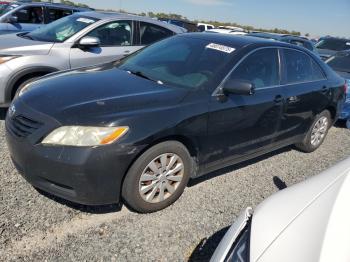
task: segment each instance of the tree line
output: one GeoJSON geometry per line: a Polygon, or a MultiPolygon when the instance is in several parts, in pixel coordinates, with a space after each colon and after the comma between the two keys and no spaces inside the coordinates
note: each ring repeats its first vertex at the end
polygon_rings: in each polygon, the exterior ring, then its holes
{"type": "MultiPolygon", "coordinates": [[[[194,20],[192,21],[186,17],[178,14],[172,13],[164,13],[144,12],[135,15],[146,16],[153,18],[165,18],[185,20],[190,22],[197,23],[205,23],[214,25],[215,27],[224,26],[230,26],[239,27],[244,29],[248,31],[258,31],[275,33],[282,34],[288,34],[300,36],[301,32],[296,31],[292,30],[292,31],[287,30],[278,28],[270,29],[260,28],[256,28],[252,26],[242,25],[232,22],[207,21],[203,20],[194,20]]],[[[60,3],[68,5],[82,7],[89,8],[89,6],[85,4],[77,3],[67,0],[60,0],[60,3]]],[[[107,10],[103,9],[99,9],[99,11],[115,11],[117,10],[109,9],[107,10]]],[[[131,12],[127,12],[124,10],[119,10],[119,12],[129,13],[131,12]]],[[[44,1],[46,0],[33,0],[39,2],[44,1]]],[[[305,36],[309,36],[308,32],[305,36]]],[[[52,0],[50,1],[53,2],[52,0]]]]}

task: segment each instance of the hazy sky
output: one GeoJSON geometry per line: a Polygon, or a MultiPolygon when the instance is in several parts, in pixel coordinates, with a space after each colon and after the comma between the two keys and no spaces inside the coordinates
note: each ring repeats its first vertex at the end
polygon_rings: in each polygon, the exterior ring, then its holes
{"type": "Polygon", "coordinates": [[[138,13],[151,11],[154,12],[177,13],[192,19],[211,20],[215,20],[223,22],[234,22],[245,25],[251,25],[256,27],[269,28],[277,28],[300,31],[304,33],[309,33],[314,36],[330,35],[350,37],[350,0],[180,0],[176,1],[156,0],[74,0],[77,2],[84,3],[96,8],[103,8],[122,9],[128,11],[138,13]]]}

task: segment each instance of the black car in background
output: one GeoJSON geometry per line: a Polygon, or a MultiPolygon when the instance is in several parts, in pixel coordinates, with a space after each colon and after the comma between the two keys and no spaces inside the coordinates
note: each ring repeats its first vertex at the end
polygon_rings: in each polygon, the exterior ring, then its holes
{"type": "Polygon", "coordinates": [[[6,139],[13,163],[21,174],[35,187],[72,201],[88,205],[116,203],[122,201],[137,212],[153,212],[167,207],[179,198],[190,179],[292,144],[306,152],[312,152],[321,145],[334,121],[338,118],[344,97],[345,81],[318,58],[314,53],[290,44],[250,37],[239,37],[223,34],[193,33],[175,36],[152,45],[129,57],[113,63],[52,74],[26,86],[12,104],[6,117],[6,139]]]}
{"type": "Polygon", "coordinates": [[[248,34],[247,35],[247,36],[251,36],[268,39],[275,40],[303,47],[311,51],[316,52],[317,52],[314,45],[312,41],[311,41],[306,38],[292,35],[284,34],[267,33],[263,32],[252,32],[248,34]]]}
{"type": "Polygon", "coordinates": [[[198,32],[199,30],[197,26],[197,24],[191,22],[186,20],[178,19],[163,18],[159,18],[158,20],[171,24],[184,28],[189,32],[198,32]]]}
{"type": "Polygon", "coordinates": [[[328,37],[324,37],[315,45],[320,55],[323,60],[326,60],[340,51],[350,50],[350,39],[344,38],[328,37]]]}

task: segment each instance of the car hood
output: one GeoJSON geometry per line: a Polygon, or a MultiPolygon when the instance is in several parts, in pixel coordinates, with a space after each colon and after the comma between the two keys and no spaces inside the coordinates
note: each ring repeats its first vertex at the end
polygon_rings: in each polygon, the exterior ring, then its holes
{"type": "Polygon", "coordinates": [[[46,42],[36,41],[20,37],[18,34],[7,34],[5,35],[0,35],[0,55],[44,55],[48,54],[54,43],[50,42],[46,42]]]}
{"type": "Polygon", "coordinates": [[[274,195],[262,203],[255,211],[253,217],[251,231],[251,261],[297,261],[301,262],[312,261],[317,261],[321,262],[332,261],[342,262],[349,261],[350,257],[350,249],[347,247],[350,242],[350,208],[348,202],[350,195],[350,159],[342,162],[323,173],[295,186],[293,186],[274,195]]]}
{"type": "Polygon", "coordinates": [[[79,69],[52,74],[40,79],[31,85],[19,98],[23,103],[40,112],[54,117],[63,124],[94,124],[99,123],[103,124],[116,118],[121,115],[133,114],[147,110],[156,110],[178,104],[184,98],[188,91],[184,89],[171,87],[159,84],[149,80],[128,73],[117,68],[112,64],[105,64],[105,65],[79,69]],[[103,123],[97,120],[103,118],[103,123]]]}

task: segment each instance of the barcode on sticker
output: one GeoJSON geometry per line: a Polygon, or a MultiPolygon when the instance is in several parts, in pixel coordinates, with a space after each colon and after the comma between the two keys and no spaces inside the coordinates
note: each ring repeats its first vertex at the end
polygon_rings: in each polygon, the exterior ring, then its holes
{"type": "Polygon", "coordinates": [[[227,53],[231,53],[235,51],[236,49],[234,48],[222,45],[213,43],[206,45],[206,48],[211,49],[217,50],[223,52],[227,53]]]}

